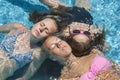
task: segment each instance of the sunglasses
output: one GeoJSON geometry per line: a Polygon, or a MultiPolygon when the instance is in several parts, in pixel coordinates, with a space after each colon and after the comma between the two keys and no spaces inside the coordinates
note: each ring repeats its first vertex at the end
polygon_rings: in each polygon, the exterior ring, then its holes
{"type": "Polygon", "coordinates": [[[93,35],[88,31],[82,31],[78,30],[74,30],[70,33],[73,37],[74,35],[83,34],[89,37],[89,38],[93,35]]]}

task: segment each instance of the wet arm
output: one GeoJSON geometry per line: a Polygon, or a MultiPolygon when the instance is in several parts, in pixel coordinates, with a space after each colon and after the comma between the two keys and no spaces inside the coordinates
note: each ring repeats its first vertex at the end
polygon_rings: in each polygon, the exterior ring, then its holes
{"type": "Polygon", "coordinates": [[[66,6],[64,3],[62,3],[58,0],[38,0],[45,4],[49,6],[51,8],[58,8],[60,4],[61,5],[66,6]]]}
{"type": "Polygon", "coordinates": [[[27,28],[25,26],[19,23],[8,23],[10,24],[1,25],[0,28],[0,32],[4,33],[8,33],[13,30],[16,30],[22,28],[27,28]]]}
{"type": "Polygon", "coordinates": [[[18,80],[29,80],[35,73],[40,67],[43,62],[46,58],[46,55],[42,55],[41,56],[40,51],[36,51],[35,56],[34,54],[34,59],[30,64],[27,71],[26,72],[22,77],[17,79],[18,80]]]}
{"type": "Polygon", "coordinates": [[[0,67],[0,80],[5,80],[9,77],[13,75],[13,74],[16,70],[17,68],[16,63],[13,59],[9,59],[7,58],[2,61],[0,61],[1,62],[0,67]]]}

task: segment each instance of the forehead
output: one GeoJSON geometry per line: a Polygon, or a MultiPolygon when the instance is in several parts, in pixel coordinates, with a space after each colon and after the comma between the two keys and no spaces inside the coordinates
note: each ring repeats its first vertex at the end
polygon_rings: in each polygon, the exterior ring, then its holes
{"type": "Polygon", "coordinates": [[[41,21],[41,22],[48,23],[46,24],[56,25],[56,21],[54,19],[48,18],[46,18],[41,21]]]}
{"type": "Polygon", "coordinates": [[[50,18],[47,18],[43,20],[42,21],[48,29],[49,31],[49,33],[52,33],[56,32],[57,28],[57,25],[55,20],[50,18]]]}
{"type": "Polygon", "coordinates": [[[57,39],[60,39],[54,36],[51,37],[48,37],[45,41],[45,45],[48,49],[51,45],[51,44],[55,43],[57,39]]]}

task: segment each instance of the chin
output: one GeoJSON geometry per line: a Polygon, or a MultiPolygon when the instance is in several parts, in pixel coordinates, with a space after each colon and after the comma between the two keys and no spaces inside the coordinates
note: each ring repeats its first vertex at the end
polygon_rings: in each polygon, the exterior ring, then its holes
{"type": "Polygon", "coordinates": [[[37,38],[37,37],[34,33],[33,36],[36,40],[37,38]]]}
{"type": "Polygon", "coordinates": [[[34,34],[32,34],[32,37],[35,39],[40,39],[34,34]]]}
{"type": "Polygon", "coordinates": [[[65,52],[69,55],[71,52],[72,51],[67,51],[65,52]]]}

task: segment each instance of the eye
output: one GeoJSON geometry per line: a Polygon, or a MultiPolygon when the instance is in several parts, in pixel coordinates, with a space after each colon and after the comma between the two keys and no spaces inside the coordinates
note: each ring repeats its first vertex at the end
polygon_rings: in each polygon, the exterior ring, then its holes
{"type": "Polygon", "coordinates": [[[57,39],[57,41],[56,39],[57,43],[61,42],[61,39],[57,39]]]}
{"type": "Polygon", "coordinates": [[[73,30],[73,33],[80,33],[80,30],[73,30]]]}
{"type": "Polygon", "coordinates": [[[49,34],[49,32],[46,28],[45,33],[48,34],[49,34]]]}
{"type": "Polygon", "coordinates": [[[40,23],[41,28],[42,27],[46,25],[44,23],[40,23]]]}
{"type": "Polygon", "coordinates": [[[84,34],[86,35],[90,35],[92,34],[88,31],[84,31],[84,34]]]}

